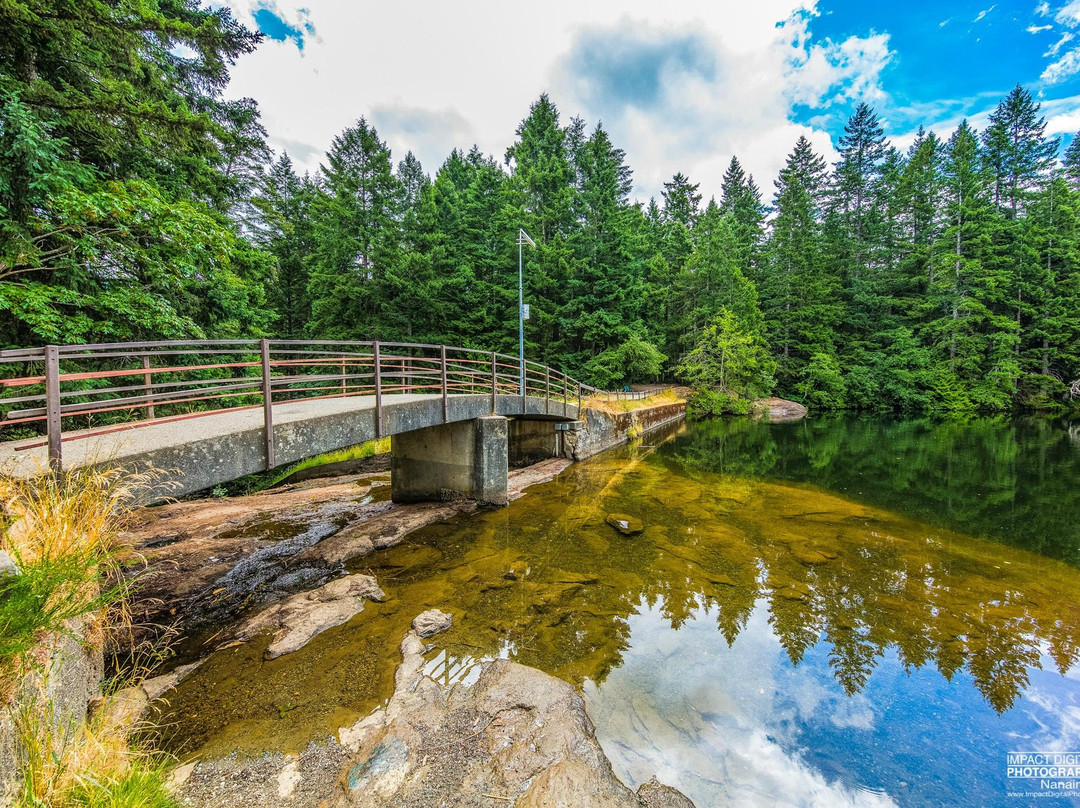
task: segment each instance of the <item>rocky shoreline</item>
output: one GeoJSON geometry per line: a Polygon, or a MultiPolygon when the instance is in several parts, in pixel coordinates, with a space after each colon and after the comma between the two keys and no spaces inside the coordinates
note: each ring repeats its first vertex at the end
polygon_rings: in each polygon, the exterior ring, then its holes
{"type": "MultiPolygon", "coordinates": [[[[185,805],[214,807],[417,806],[640,806],[685,808],[693,803],[676,791],[653,781],[632,792],[618,781],[597,741],[580,695],[565,681],[505,659],[478,663],[466,683],[446,684],[427,675],[424,638],[446,626],[420,618],[403,642],[394,693],[385,707],[296,754],[226,755],[186,762],[173,773],[174,789],[185,805]]],[[[389,503],[386,474],[377,471],[329,479],[311,480],[246,497],[194,500],[145,509],[130,525],[129,538],[140,553],[143,583],[136,606],[141,625],[170,621],[177,630],[195,637],[177,669],[117,694],[104,706],[116,721],[135,724],[200,664],[188,661],[203,653],[270,635],[263,657],[268,660],[293,652],[324,631],[347,622],[363,610],[365,602],[385,597],[372,576],[345,573],[344,562],[400,543],[412,530],[477,508],[471,501],[401,505],[389,503]]],[[[511,498],[521,497],[526,487],[552,479],[573,461],[556,458],[510,472],[511,498]]]]}
{"type": "Polygon", "coordinates": [[[504,659],[481,663],[468,683],[442,684],[427,674],[428,661],[422,635],[438,616],[420,615],[401,645],[402,661],[395,674],[395,691],[387,705],[321,743],[312,743],[300,755],[268,754],[248,759],[237,755],[182,765],[174,775],[174,788],[183,805],[201,808],[235,806],[297,808],[426,808],[445,805],[466,808],[566,806],[576,808],[693,808],[693,803],[678,791],[653,780],[633,792],[618,780],[598,743],[582,699],[570,684],[539,671],[504,659]]]}
{"type": "MultiPolygon", "coordinates": [[[[139,583],[132,605],[135,645],[167,630],[194,638],[180,649],[180,662],[189,662],[212,641],[220,644],[252,636],[241,630],[263,610],[274,609],[281,600],[323,588],[345,575],[343,563],[398,544],[410,533],[427,525],[476,510],[478,504],[467,499],[441,503],[394,504],[389,501],[389,475],[378,471],[326,479],[317,479],[237,498],[189,500],[143,509],[132,519],[125,539],[135,548],[136,559],[128,566],[139,583]]],[[[509,472],[509,498],[519,498],[526,487],[552,479],[573,461],[555,458],[509,472]]]]}

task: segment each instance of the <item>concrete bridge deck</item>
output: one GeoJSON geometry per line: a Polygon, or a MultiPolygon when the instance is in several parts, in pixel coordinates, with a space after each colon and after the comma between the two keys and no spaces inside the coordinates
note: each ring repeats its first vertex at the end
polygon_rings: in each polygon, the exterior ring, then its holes
{"type": "MultiPolygon", "coordinates": [[[[185,417],[138,422],[99,430],[65,431],[62,438],[65,468],[107,463],[133,468],[155,468],[164,472],[160,494],[175,497],[202,490],[267,469],[264,415],[261,406],[247,409],[200,413],[185,417]]],[[[387,436],[400,435],[452,424],[467,424],[492,415],[530,420],[575,420],[578,415],[577,402],[519,395],[453,394],[446,397],[445,419],[442,396],[421,393],[382,395],[382,428],[378,428],[375,395],[288,401],[273,404],[273,436],[276,466],[387,436]]],[[[48,447],[39,438],[0,444],[0,471],[18,476],[36,475],[49,468],[48,447]]],[[[472,464],[467,434],[458,430],[452,443],[442,449],[458,457],[429,457],[428,464],[472,464]]]]}

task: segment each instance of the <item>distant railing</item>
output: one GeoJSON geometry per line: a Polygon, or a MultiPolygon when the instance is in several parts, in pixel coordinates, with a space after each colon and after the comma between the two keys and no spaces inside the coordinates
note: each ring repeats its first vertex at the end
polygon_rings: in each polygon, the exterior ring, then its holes
{"type": "Polygon", "coordinates": [[[456,394],[490,394],[494,413],[498,396],[520,396],[522,414],[527,396],[546,398],[546,407],[561,403],[561,411],[546,414],[566,416],[571,400],[580,408],[582,396],[627,397],[636,393],[599,391],[545,365],[527,360],[522,367],[518,357],[466,348],[414,343],[276,340],[255,340],[182,341],[50,346],[0,351],[0,371],[8,370],[0,380],[0,436],[16,425],[45,422],[45,438],[19,445],[21,450],[47,445],[50,465],[57,473],[62,467],[64,421],[80,430],[80,437],[231,410],[263,408],[267,465],[274,467],[273,403],[367,395],[374,397],[377,436],[384,434],[383,396],[398,394],[429,394],[442,396],[444,422],[448,417],[448,398],[456,394]]]}

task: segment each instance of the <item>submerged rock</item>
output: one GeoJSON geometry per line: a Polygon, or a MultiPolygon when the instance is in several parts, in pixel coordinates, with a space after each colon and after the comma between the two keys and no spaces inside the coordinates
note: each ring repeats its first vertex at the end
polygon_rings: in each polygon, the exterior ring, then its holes
{"type": "Polygon", "coordinates": [[[314,637],[323,632],[346,622],[363,610],[363,600],[384,601],[385,596],[374,577],[366,575],[351,575],[331,582],[313,591],[295,595],[267,609],[245,622],[238,631],[238,638],[246,640],[265,630],[274,631],[274,638],[265,653],[265,659],[274,659],[303,647],[314,637]]]}
{"type": "Polygon", "coordinates": [[[830,559],[826,554],[817,549],[798,546],[793,546],[790,551],[793,558],[804,565],[811,566],[827,563],[830,559]]]}
{"type": "Polygon", "coordinates": [[[606,518],[606,522],[624,535],[632,535],[640,533],[644,530],[643,522],[635,517],[626,514],[618,513],[611,513],[606,518]]]}
{"type": "Polygon", "coordinates": [[[420,638],[425,638],[450,629],[452,622],[452,615],[437,609],[430,609],[417,616],[412,622],[412,628],[420,638]]]}

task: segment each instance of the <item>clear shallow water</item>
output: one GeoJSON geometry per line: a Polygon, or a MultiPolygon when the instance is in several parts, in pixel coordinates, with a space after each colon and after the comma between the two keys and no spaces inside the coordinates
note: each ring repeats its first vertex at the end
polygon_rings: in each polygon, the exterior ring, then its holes
{"type": "MultiPolygon", "coordinates": [[[[934,463],[916,475],[896,459],[895,425],[854,422],[773,426],[734,421],[689,426],[666,443],[647,435],[647,445],[606,454],[574,467],[509,507],[428,527],[397,547],[354,564],[377,575],[390,599],[286,658],[263,663],[259,642],[217,653],[172,699],[173,749],[297,748],[361,716],[390,694],[399,641],[413,615],[432,605],[453,611],[456,623],[431,654],[432,672],[450,681],[469,677],[474,660],[507,655],[580,685],[616,772],[633,785],[655,773],[705,805],[1026,805],[1030,800],[1006,797],[1006,751],[1080,751],[1080,683],[1074,670],[1080,642],[1080,570],[1022,547],[1038,546],[1070,561],[1068,526],[1080,522],[1072,481],[1080,480],[1080,458],[1065,426],[1051,425],[1033,442],[1000,422],[953,428],[952,463],[969,471],[935,487],[922,485],[934,463]],[[994,542],[950,530],[965,512],[980,516],[972,532],[993,536],[991,513],[1013,511],[997,483],[994,503],[975,509],[966,487],[987,478],[1011,478],[1028,514],[994,542]],[[1012,443],[1010,469],[986,469],[980,456],[992,433],[1012,443]],[[643,519],[645,533],[624,538],[603,521],[613,511],[643,519]],[[1047,486],[1027,473],[1033,451],[1054,462],[1047,486]],[[875,481],[841,496],[820,484],[842,487],[844,478],[875,481]],[[1059,526],[1054,542],[1036,541],[1045,524],[1059,526]],[[897,510],[910,499],[919,521],[897,510]],[[1054,517],[1044,524],[1033,517],[1042,509],[1054,517]],[[892,496],[897,506],[877,507],[892,496]]],[[[932,429],[914,426],[910,453],[940,457],[932,429]]]]}

